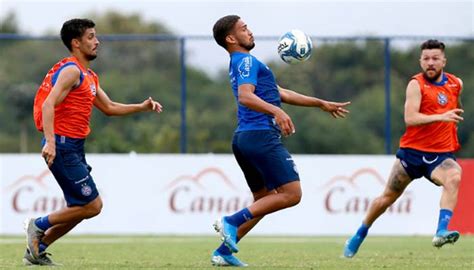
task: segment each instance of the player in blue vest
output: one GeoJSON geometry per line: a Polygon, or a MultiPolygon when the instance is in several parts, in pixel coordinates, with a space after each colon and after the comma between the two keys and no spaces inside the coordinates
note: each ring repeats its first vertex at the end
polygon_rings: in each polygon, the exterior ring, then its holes
{"type": "Polygon", "coordinates": [[[232,146],[234,155],[245,176],[248,185],[254,197],[254,203],[232,215],[221,218],[214,223],[214,227],[221,235],[223,242],[212,254],[211,261],[213,265],[222,266],[248,266],[231,254],[239,251],[237,243],[266,215],[295,205],[300,202],[302,194],[297,170],[294,162],[288,151],[281,142],[281,135],[288,136],[296,132],[291,118],[281,108],[281,102],[299,106],[318,107],[331,114],[335,118],[344,117],[349,111],[345,108],[350,102],[338,103],[307,96],[279,87],[270,68],[249,53],[255,46],[253,35],[245,23],[237,15],[229,15],[218,20],[213,27],[213,32],[216,42],[230,53],[229,75],[232,88],[238,107],[238,125],[233,138],[232,146]]]}

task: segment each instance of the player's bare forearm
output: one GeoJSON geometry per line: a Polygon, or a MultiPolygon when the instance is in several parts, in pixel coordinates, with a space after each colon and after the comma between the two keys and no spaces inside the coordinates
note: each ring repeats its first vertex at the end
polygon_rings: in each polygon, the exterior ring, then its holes
{"type": "Polygon", "coordinates": [[[318,98],[312,97],[297,93],[297,92],[279,87],[278,87],[280,94],[281,100],[286,103],[294,105],[310,107],[318,107],[322,110],[331,114],[335,118],[343,118],[350,112],[346,108],[351,102],[334,102],[323,100],[318,98]]]}
{"type": "Polygon", "coordinates": [[[311,107],[321,107],[323,104],[323,100],[317,98],[304,95],[291,90],[278,87],[279,89],[280,95],[282,102],[293,105],[311,107]]]}
{"type": "Polygon", "coordinates": [[[436,122],[441,121],[441,118],[439,114],[428,115],[420,113],[413,113],[411,114],[406,114],[405,117],[405,122],[406,126],[414,126],[428,124],[436,122]]]}
{"type": "Polygon", "coordinates": [[[248,84],[244,84],[239,86],[238,93],[238,102],[242,105],[252,110],[268,114],[273,116],[275,123],[281,128],[281,133],[285,136],[295,133],[295,128],[293,123],[290,117],[279,107],[265,101],[259,97],[254,93],[255,89],[253,85],[248,84]]]}
{"type": "Polygon", "coordinates": [[[238,102],[248,108],[252,109],[252,110],[272,115],[275,115],[278,110],[280,110],[280,108],[272,104],[266,102],[260,98],[252,92],[244,91],[239,91],[238,102]]]}
{"type": "Polygon", "coordinates": [[[150,97],[141,103],[137,104],[125,104],[117,102],[112,101],[103,90],[99,86],[97,93],[96,100],[95,98],[94,104],[98,109],[108,116],[120,116],[127,115],[139,112],[154,111],[158,113],[162,112],[162,108],[161,104],[154,100],[150,97]]]}
{"type": "Polygon", "coordinates": [[[42,149],[41,154],[47,163],[49,168],[53,164],[56,154],[56,148],[54,132],[54,106],[51,99],[46,99],[42,106],[42,114],[43,128],[43,132],[46,142],[42,149]]]}
{"type": "Polygon", "coordinates": [[[437,114],[427,115],[422,113],[416,112],[411,112],[405,113],[405,122],[406,126],[412,126],[423,125],[432,123],[437,122],[453,122],[458,123],[464,120],[461,115],[464,111],[461,109],[457,108],[446,112],[442,114],[437,114]]]}
{"type": "Polygon", "coordinates": [[[55,144],[54,129],[54,106],[53,106],[47,102],[44,102],[42,108],[42,116],[43,128],[43,132],[46,142],[47,143],[51,144],[55,144]]]}
{"type": "Polygon", "coordinates": [[[463,105],[462,102],[461,97],[463,90],[463,82],[459,77],[458,79],[461,86],[461,89],[459,90],[458,101],[458,107],[459,109],[463,109],[463,105]]]}
{"type": "Polygon", "coordinates": [[[142,105],[140,104],[125,104],[113,102],[111,102],[108,106],[104,108],[103,113],[107,115],[108,116],[120,116],[127,115],[139,112],[145,111],[142,105]]]}
{"type": "Polygon", "coordinates": [[[102,107],[101,111],[108,116],[120,116],[132,114],[141,112],[154,111],[159,113],[163,110],[161,106],[157,101],[148,100],[139,104],[121,104],[123,103],[112,102],[105,107],[102,107]]]}

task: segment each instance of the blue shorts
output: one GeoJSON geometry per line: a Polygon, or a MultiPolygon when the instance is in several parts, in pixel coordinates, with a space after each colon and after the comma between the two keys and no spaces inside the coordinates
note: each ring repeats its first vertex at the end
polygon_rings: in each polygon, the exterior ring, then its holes
{"type": "Polygon", "coordinates": [[[241,131],[234,134],[232,145],[234,155],[245,176],[248,186],[252,192],[256,192],[265,187],[269,190],[272,190],[290,182],[299,181],[299,176],[294,162],[288,151],[283,145],[281,141],[281,137],[279,131],[273,130],[255,130],[251,131],[241,131]]]}
{"type": "Polygon", "coordinates": [[[396,156],[400,161],[405,170],[411,179],[415,179],[423,177],[423,176],[434,183],[431,177],[433,170],[446,159],[451,159],[456,160],[454,154],[449,152],[447,153],[439,153],[425,152],[409,148],[401,148],[397,151],[396,156]]]}
{"type": "MultiPolygon", "coordinates": [[[[97,198],[99,194],[90,172],[92,168],[86,163],[84,151],[84,145],[85,139],[74,139],[63,136],[55,135],[56,143],[56,156],[51,167],[49,168],[62,190],[68,207],[85,205],[97,198]]],[[[44,139],[43,139],[42,145],[46,144],[44,139]]]]}

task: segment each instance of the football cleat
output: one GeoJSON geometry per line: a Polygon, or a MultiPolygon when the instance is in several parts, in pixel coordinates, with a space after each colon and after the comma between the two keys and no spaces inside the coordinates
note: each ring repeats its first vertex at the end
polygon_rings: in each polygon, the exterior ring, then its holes
{"type": "Polygon", "coordinates": [[[366,238],[357,234],[347,240],[345,244],[343,256],[347,258],[351,258],[356,255],[360,246],[364,240],[366,238]]]}
{"type": "Polygon", "coordinates": [[[29,249],[27,248],[23,257],[23,261],[24,265],[30,266],[34,265],[53,266],[61,266],[61,264],[56,263],[47,256],[52,254],[45,252],[40,252],[38,258],[34,258],[31,253],[29,249]]]}
{"type": "Polygon", "coordinates": [[[458,231],[454,231],[442,230],[438,232],[437,232],[432,241],[433,246],[439,248],[440,248],[445,244],[449,243],[453,244],[459,239],[460,235],[458,231]]]}
{"type": "Polygon", "coordinates": [[[233,253],[237,253],[239,250],[236,242],[237,240],[237,227],[228,223],[225,218],[226,217],[222,217],[222,218],[215,221],[213,225],[213,226],[215,230],[221,237],[221,239],[224,243],[233,253]]]}
{"type": "Polygon", "coordinates": [[[215,251],[214,251],[211,258],[211,262],[213,266],[229,266],[242,267],[246,267],[249,265],[239,260],[238,258],[231,254],[230,255],[226,255],[220,254],[217,250],[215,251]]]}
{"type": "Polygon", "coordinates": [[[37,227],[35,223],[35,218],[30,218],[32,219],[26,219],[24,223],[27,240],[27,248],[29,249],[30,253],[33,258],[38,259],[39,257],[39,244],[41,240],[41,239],[44,235],[44,231],[37,227]]]}
{"type": "Polygon", "coordinates": [[[36,259],[32,256],[30,251],[27,247],[25,253],[23,257],[23,261],[24,265],[38,265],[38,263],[36,259]]]}

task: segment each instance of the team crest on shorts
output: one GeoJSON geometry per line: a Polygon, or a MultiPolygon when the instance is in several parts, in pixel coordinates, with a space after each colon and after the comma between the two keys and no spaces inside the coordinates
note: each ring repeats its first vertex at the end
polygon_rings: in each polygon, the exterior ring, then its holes
{"type": "Polygon", "coordinates": [[[438,95],[438,103],[443,106],[447,104],[448,100],[447,96],[442,92],[439,92],[438,95]]]}
{"type": "Polygon", "coordinates": [[[82,195],[87,196],[91,195],[92,191],[92,188],[90,186],[86,185],[84,185],[83,187],[82,185],[81,191],[82,195]]]}

